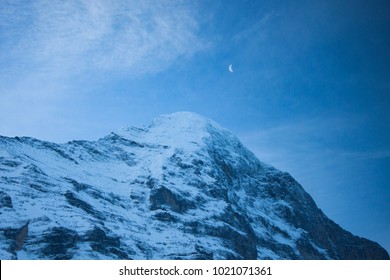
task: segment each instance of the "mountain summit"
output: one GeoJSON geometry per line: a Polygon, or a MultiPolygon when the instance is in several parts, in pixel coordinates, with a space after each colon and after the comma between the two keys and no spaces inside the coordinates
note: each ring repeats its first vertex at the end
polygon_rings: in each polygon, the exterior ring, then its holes
{"type": "Polygon", "coordinates": [[[158,117],[149,127],[141,128],[127,127],[96,141],[71,141],[65,144],[57,144],[26,137],[0,137],[0,259],[286,259],[389,259],[388,253],[376,243],[349,233],[333,222],[318,208],[313,200],[290,175],[260,161],[231,133],[212,121],[193,113],[182,112],[158,117]],[[25,233],[21,242],[21,233],[25,233]]]}

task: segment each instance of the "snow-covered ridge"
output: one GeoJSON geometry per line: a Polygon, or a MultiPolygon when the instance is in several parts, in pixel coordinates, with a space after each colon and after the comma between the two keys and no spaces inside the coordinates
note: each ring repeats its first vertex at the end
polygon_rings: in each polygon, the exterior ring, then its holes
{"type": "Polygon", "coordinates": [[[95,141],[71,141],[65,144],[57,144],[26,137],[0,138],[0,259],[9,259],[203,259],[351,259],[388,258],[387,252],[376,243],[355,236],[343,230],[326,217],[317,207],[312,199],[291,176],[259,161],[234,135],[211,120],[190,112],[180,112],[156,118],[150,126],[143,128],[129,127],[95,141]]]}
{"type": "Polygon", "coordinates": [[[150,143],[162,145],[167,145],[172,147],[188,149],[193,149],[195,145],[203,145],[205,138],[210,137],[210,131],[223,131],[227,134],[231,134],[227,130],[223,128],[218,124],[211,120],[194,113],[188,112],[177,112],[177,113],[162,115],[154,119],[151,125],[145,128],[141,129],[133,127],[122,128],[118,133],[121,136],[127,139],[132,140],[142,141],[146,143],[150,143]]]}

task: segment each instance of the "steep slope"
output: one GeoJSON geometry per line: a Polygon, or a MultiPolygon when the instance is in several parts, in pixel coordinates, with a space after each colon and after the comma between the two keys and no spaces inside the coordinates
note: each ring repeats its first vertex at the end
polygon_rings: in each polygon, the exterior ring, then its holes
{"type": "Polygon", "coordinates": [[[388,253],[376,243],[353,235],[341,228],[325,216],[312,199],[290,175],[261,162],[228,131],[212,121],[192,113],[182,112],[159,117],[148,127],[143,129],[130,127],[109,135],[95,142],[83,141],[72,141],[65,144],[56,144],[25,137],[0,137],[0,255],[1,259],[236,259],[389,259],[388,253]]]}

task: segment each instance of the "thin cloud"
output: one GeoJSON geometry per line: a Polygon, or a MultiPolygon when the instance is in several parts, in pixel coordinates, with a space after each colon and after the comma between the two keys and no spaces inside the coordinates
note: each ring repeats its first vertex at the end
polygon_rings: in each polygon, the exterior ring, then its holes
{"type": "MultiPolygon", "coordinates": [[[[15,0],[0,0],[0,117],[1,121],[0,128],[1,135],[26,135],[43,137],[62,123],[70,123],[69,119],[73,118],[75,108],[82,107],[80,100],[88,100],[87,104],[93,102],[94,90],[104,87],[107,79],[111,82],[124,77],[137,77],[162,71],[183,58],[190,58],[197,53],[208,49],[209,45],[199,34],[200,27],[198,10],[192,6],[190,2],[181,1],[81,0],[37,0],[33,1],[15,0]],[[48,133],[42,136],[43,127],[47,128],[48,133]]],[[[58,131],[53,137],[53,133],[47,140],[63,139],[58,131]]],[[[64,128],[70,131],[71,124],[64,128]]]]}
{"type": "Polygon", "coordinates": [[[348,152],[344,151],[340,152],[340,156],[341,155],[348,158],[363,159],[385,159],[390,158],[390,150],[385,150],[366,151],[360,152],[348,152]]]}
{"type": "Polygon", "coordinates": [[[264,33],[268,24],[277,18],[280,14],[273,11],[270,11],[266,13],[260,18],[255,22],[250,25],[245,29],[236,34],[233,38],[234,41],[240,41],[246,38],[251,37],[264,33]]]}
{"type": "MultiPolygon", "coordinates": [[[[362,157],[362,153],[354,153],[341,149],[339,141],[346,134],[352,133],[364,123],[364,119],[357,116],[350,116],[347,118],[316,118],[277,125],[267,129],[261,129],[258,131],[250,132],[240,135],[240,139],[262,160],[286,171],[301,172],[304,170],[313,169],[330,168],[336,164],[340,159],[345,160],[347,156],[357,155],[358,154],[362,157]]],[[[377,155],[383,155],[381,152],[377,155]]]]}
{"type": "Polygon", "coordinates": [[[242,136],[245,141],[252,142],[269,142],[273,144],[282,143],[291,145],[304,146],[307,148],[308,143],[302,143],[303,140],[308,140],[312,145],[317,141],[326,141],[334,138],[342,134],[346,133],[346,131],[352,131],[360,127],[364,121],[361,117],[355,116],[351,116],[347,118],[320,118],[304,119],[304,120],[281,124],[257,131],[245,133],[242,136]]]}
{"type": "Polygon", "coordinates": [[[205,47],[204,42],[197,35],[198,27],[195,13],[190,6],[178,1],[171,1],[162,3],[157,1],[110,1],[101,0],[87,1],[52,1],[37,0],[27,4],[22,1],[6,1],[1,3],[0,14],[0,36],[2,37],[0,63],[8,64],[9,67],[39,71],[46,73],[56,72],[75,73],[91,70],[114,71],[125,71],[134,74],[140,74],[159,71],[164,69],[181,56],[191,56],[205,47]]]}

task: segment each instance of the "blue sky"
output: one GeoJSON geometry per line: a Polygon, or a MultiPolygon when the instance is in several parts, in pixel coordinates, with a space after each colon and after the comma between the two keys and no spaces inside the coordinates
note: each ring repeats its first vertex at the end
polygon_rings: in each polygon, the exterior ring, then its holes
{"type": "Polygon", "coordinates": [[[103,1],[42,1],[1,0],[0,5],[0,134],[10,136],[25,135],[57,142],[79,139],[95,140],[126,125],[145,126],[157,115],[179,111],[193,111],[210,118],[232,131],[263,161],[292,174],[313,197],[319,207],[332,219],[355,234],[375,240],[390,251],[390,60],[390,5],[388,1],[345,0],[341,1],[243,1],[103,1]],[[229,64],[233,64],[234,74],[228,71],[229,64]]]}

